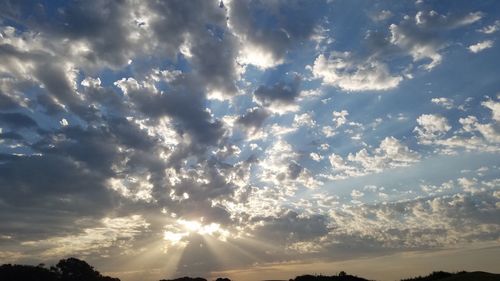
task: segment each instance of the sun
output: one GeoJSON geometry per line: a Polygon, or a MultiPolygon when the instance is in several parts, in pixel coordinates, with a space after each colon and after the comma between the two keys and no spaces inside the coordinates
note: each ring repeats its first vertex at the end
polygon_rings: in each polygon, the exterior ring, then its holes
{"type": "Polygon", "coordinates": [[[187,243],[191,234],[195,234],[200,235],[206,237],[212,237],[220,241],[225,241],[230,234],[230,232],[222,227],[220,224],[212,222],[213,223],[203,224],[202,219],[198,220],[193,220],[177,219],[173,224],[169,225],[163,234],[163,239],[173,246],[178,246],[187,245],[187,243]]]}
{"type": "Polygon", "coordinates": [[[203,228],[203,226],[200,222],[196,221],[191,221],[179,219],[178,222],[181,226],[182,225],[185,230],[192,233],[196,233],[200,232],[203,228]]]}

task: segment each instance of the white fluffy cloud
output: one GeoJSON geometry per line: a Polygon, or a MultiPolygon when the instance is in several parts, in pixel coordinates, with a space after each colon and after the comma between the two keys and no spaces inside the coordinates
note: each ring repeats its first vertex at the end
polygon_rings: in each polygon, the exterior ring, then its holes
{"type": "Polygon", "coordinates": [[[485,50],[493,47],[494,42],[491,40],[485,40],[469,46],[468,49],[473,53],[478,53],[485,50]]]}
{"type": "MultiPolygon", "coordinates": [[[[342,209],[338,208],[328,211],[336,231],[330,233],[332,239],[324,239],[328,241],[336,241],[340,243],[353,243],[353,239],[359,243],[368,243],[373,246],[387,248],[412,248],[449,246],[471,241],[480,240],[485,238],[494,239],[500,229],[494,216],[499,211],[495,205],[496,199],[492,191],[488,191],[473,195],[467,194],[460,194],[424,199],[373,205],[361,205],[346,206],[342,209]]],[[[353,196],[359,196],[360,192],[353,192],[353,196]]]]}
{"type": "Polygon", "coordinates": [[[334,86],[346,91],[375,91],[388,90],[397,87],[403,78],[397,75],[392,75],[389,70],[387,65],[379,61],[359,61],[355,60],[350,52],[333,52],[327,57],[322,54],[317,57],[311,69],[314,77],[322,79],[323,83],[327,85],[334,86]]]}
{"type": "Polygon", "coordinates": [[[427,114],[423,114],[417,118],[417,123],[420,125],[414,129],[417,132],[419,139],[422,143],[427,143],[431,142],[438,137],[442,136],[452,128],[448,123],[448,120],[444,117],[439,115],[427,114]]]}
{"type": "Polygon", "coordinates": [[[492,122],[488,123],[481,123],[476,116],[470,115],[465,117],[459,118],[458,123],[462,126],[461,129],[453,131],[446,118],[442,116],[431,114],[423,114],[417,118],[418,125],[414,130],[420,143],[426,145],[433,145],[438,147],[442,153],[456,153],[456,150],[463,149],[470,151],[483,151],[492,152],[499,151],[498,143],[500,143],[500,131],[498,130],[499,108],[497,101],[489,100],[482,103],[483,106],[491,110],[492,122]]]}
{"type": "Polygon", "coordinates": [[[486,26],[478,30],[480,32],[486,34],[492,34],[500,30],[500,20],[496,20],[493,24],[486,26]]]}
{"type": "Polygon", "coordinates": [[[454,102],[452,99],[443,97],[438,97],[440,98],[433,98],[432,97],[431,102],[435,104],[443,107],[447,109],[452,109],[454,106],[454,102]]]}
{"type": "Polygon", "coordinates": [[[371,151],[364,148],[355,153],[349,153],[345,159],[339,155],[334,153],[329,156],[330,163],[333,169],[333,174],[329,177],[332,179],[339,179],[365,175],[369,174],[382,172],[384,170],[392,168],[408,166],[417,162],[420,160],[420,155],[406,146],[394,137],[387,137],[382,140],[379,146],[371,151]]]}
{"type": "Polygon", "coordinates": [[[500,122],[500,102],[498,102],[491,100],[489,100],[484,102],[483,101],[482,105],[490,109],[492,113],[492,117],[496,122],[500,122]]]}

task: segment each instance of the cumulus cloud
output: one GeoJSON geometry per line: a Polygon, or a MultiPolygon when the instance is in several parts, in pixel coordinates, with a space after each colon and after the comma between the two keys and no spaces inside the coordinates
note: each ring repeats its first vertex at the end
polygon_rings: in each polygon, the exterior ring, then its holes
{"type": "Polygon", "coordinates": [[[270,112],[267,110],[263,108],[257,107],[250,109],[244,114],[238,117],[236,120],[237,123],[249,129],[253,129],[254,132],[262,127],[263,124],[266,119],[270,116],[270,112]]]}
{"type": "Polygon", "coordinates": [[[372,90],[377,91],[391,89],[397,87],[403,78],[399,76],[393,76],[389,71],[388,66],[381,62],[375,61],[358,62],[353,58],[351,53],[347,52],[342,53],[336,52],[332,52],[329,56],[321,55],[317,57],[311,69],[314,77],[321,78],[324,84],[338,87],[343,90],[350,91],[368,91],[372,90]]]}
{"type": "Polygon", "coordinates": [[[287,111],[291,110],[292,111],[298,110],[294,102],[301,92],[300,87],[300,78],[296,77],[294,80],[288,83],[282,82],[277,83],[273,85],[267,86],[263,85],[258,87],[254,92],[254,96],[259,103],[263,106],[268,108],[273,111],[280,112],[287,111]]]}
{"type": "Polygon", "coordinates": [[[485,26],[477,31],[486,34],[492,34],[500,30],[500,20],[496,20],[493,24],[485,26]]]}
{"type": "Polygon", "coordinates": [[[329,247],[341,249],[341,245],[367,244],[386,249],[418,249],[457,245],[466,241],[486,239],[496,239],[498,228],[498,220],[494,216],[498,212],[495,206],[493,192],[489,191],[474,195],[458,194],[451,196],[446,196],[413,200],[380,205],[351,206],[345,209],[334,209],[329,212],[335,231],[330,234],[332,238],[325,241],[337,241],[337,243],[331,243],[329,247]],[[475,200],[481,198],[480,202],[475,200]]]}
{"type": "Polygon", "coordinates": [[[447,109],[452,109],[454,106],[454,102],[452,99],[443,97],[438,97],[440,98],[433,98],[432,97],[431,102],[435,104],[443,107],[447,109]]]}
{"type": "Polygon", "coordinates": [[[266,154],[263,160],[259,164],[262,174],[261,181],[271,183],[275,185],[281,185],[291,196],[300,185],[308,188],[314,188],[322,184],[314,178],[310,171],[298,163],[299,157],[298,153],[294,151],[291,145],[287,142],[283,140],[277,140],[273,145],[266,150],[266,154]]]}
{"type": "Polygon", "coordinates": [[[305,127],[314,127],[316,124],[316,122],[309,113],[305,113],[298,115],[296,114],[294,115],[293,126],[298,127],[304,126],[305,127]]]}
{"type": "Polygon", "coordinates": [[[180,75],[170,82],[172,86],[171,92],[167,94],[163,94],[159,93],[156,87],[148,81],[141,83],[132,78],[124,78],[115,82],[115,84],[145,116],[157,118],[163,116],[170,116],[180,123],[182,127],[180,133],[184,130],[194,137],[197,143],[208,144],[214,144],[223,136],[223,128],[220,120],[212,120],[210,114],[205,110],[203,90],[194,85],[199,85],[196,78],[188,75],[180,75]]]}
{"type": "Polygon", "coordinates": [[[423,114],[417,118],[417,122],[419,126],[415,128],[415,132],[418,134],[420,139],[422,143],[430,142],[436,138],[441,136],[451,129],[451,127],[448,123],[448,121],[445,117],[437,115],[429,114],[423,114]]]}
{"type": "Polygon", "coordinates": [[[418,11],[414,17],[407,16],[398,24],[391,24],[389,28],[391,33],[390,38],[390,43],[400,48],[405,52],[412,56],[414,61],[430,60],[431,61],[423,65],[423,69],[430,70],[438,65],[442,62],[442,56],[440,50],[445,47],[445,43],[439,37],[441,32],[462,27],[476,22],[482,18],[482,13],[478,12],[474,12],[464,15],[442,15],[432,10],[427,12],[423,11],[418,11]]]}
{"type": "Polygon", "coordinates": [[[440,148],[442,153],[456,153],[457,150],[464,149],[468,151],[488,151],[493,152],[499,150],[497,145],[500,141],[500,134],[497,126],[498,118],[497,101],[489,100],[482,103],[483,106],[491,110],[492,122],[488,123],[481,123],[476,116],[469,115],[458,119],[458,123],[462,126],[460,130],[453,131],[446,118],[442,116],[430,114],[424,114],[417,118],[417,122],[419,126],[415,127],[414,131],[416,133],[420,143],[427,145],[432,145],[440,148]]]}
{"type": "Polygon", "coordinates": [[[491,110],[492,114],[492,119],[498,122],[500,122],[500,102],[495,101],[491,100],[489,100],[481,103],[485,107],[486,107],[491,110]]]}
{"type": "Polygon", "coordinates": [[[494,42],[491,40],[485,40],[469,46],[468,48],[470,52],[474,53],[478,53],[490,48],[492,48],[494,42]]]}
{"type": "Polygon", "coordinates": [[[266,2],[258,1],[230,1],[228,7],[229,25],[240,41],[242,46],[239,57],[239,59],[242,63],[251,64],[264,69],[275,66],[284,62],[287,52],[291,49],[295,47],[301,42],[308,40],[312,35],[317,24],[325,10],[323,9],[324,1],[291,1],[293,2],[281,1],[266,2]],[[283,17],[279,15],[283,12],[291,17],[283,17]],[[265,26],[259,23],[265,21],[271,24],[265,26]],[[251,16],[258,13],[259,20],[251,16]]]}
{"type": "Polygon", "coordinates": [[[420,155],[406,146],[394,137],[387,137],[381,141],[380,145],[371,151],[364,148],[355,153],[350,153],[344,158],[341,156],[334,153],[329,156],[330,163],[333,169],[332,179],[343,179],[345,178],[361,176],[373,173],[378,173],[386,169],[408,166],[419,161],[420,155]]]}

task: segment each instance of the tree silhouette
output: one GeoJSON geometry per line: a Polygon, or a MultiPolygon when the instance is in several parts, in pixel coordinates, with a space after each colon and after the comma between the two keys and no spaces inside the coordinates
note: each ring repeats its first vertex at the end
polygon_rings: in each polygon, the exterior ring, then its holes
{"type": "Polygon", "coordinates": [[[58,280],[59,275],[55,272],[42,267],[37,266],[19,265],[4,264],[0,266],[0,280],[11,281],[17,280],[28,281],[53,281],[58,280]]]}
{"type": "Polygon", "coordinates": [[[11,281],[92,281],[119,281],[121,279],[103,276],[86,262],[75,258],[61,259],[56,266],[51,266],[50,269],[45,268],[43,264],[36,266],[3,264],[0,268],[0,280],[11,281]]]}
{"type": "Polygon", "coordinates": [[[61,274],[61,281],[91,281],[98,280],[101,276],[99,272],[94,270],[94,268],[84,261],[74,258],[70,258],[66,259],[60,260],[56,266],[59,270],[61,274]]]}
{"type": "Polygon", "coordinates": [[[185,276],[186,277],[182,277],[174,279],[168,279],[170,280],[163,279],[159,281],[207,281],[206,279],[198,277],[194,278],[185,276]]]}
{"type": "Polygon", "coordinates": [[[369,281],[366,279],[351,275],[349,275],[343,271],[341,271],[338,276],[334,276],[314,275],[306,275],[298,276],[294,279],[290,279],[290,281],[369,281]]]}

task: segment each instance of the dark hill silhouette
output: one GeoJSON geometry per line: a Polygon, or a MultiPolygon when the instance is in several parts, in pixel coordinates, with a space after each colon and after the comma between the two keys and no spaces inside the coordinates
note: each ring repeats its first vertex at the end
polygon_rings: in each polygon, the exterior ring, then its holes
{"type": "MultiPolygon", "coordinates": [[[[405,279],[401,279],[401,281],[427,281],[442,280],[442,279],[450,277],[454,275],[453,273],[446,272],[442,271],[436,271],[426,276],[421,276],[405,279]]],[[[465,272],[459,272],[454,274],[457,275],[463,274],[465,272]]]]}
{"type": "Polygon", "coordinates": [[[294,279],[290,279],[289,281],[367,281],[369,280],[363,278],[347,274],[343,271],[342,271],[337,275],[330,276],[318,275],[306,275],[298,276],[294,279]]]}
{"type": "Polygon", "coordinates": [[[468,272],[464,271],[453,273],[445,272],[441,271],[437,271],[425,276],[421,276],[405,279],[401,279],[401,281],[500,281],[500,274],[495,274],[484,272],[476,271],[478,272],[468,272]]]}
{"type": "Polygon", "coordinates": [[[174,279],[163,279],[159,281],[207,281],[206,279],[199,277],[193,278],[185,276],[186,277],[182,277],[174,279]]]}
{"type": "Polygon", "coordinates": [[[440,280],[441,281],[478,281],[476,280],[485,281],[500,281],[500,274],[494,274],[485,272],[481,272],[477,271],[478,272],[466,272],[462,274],[453,276],[440,280]]]}

